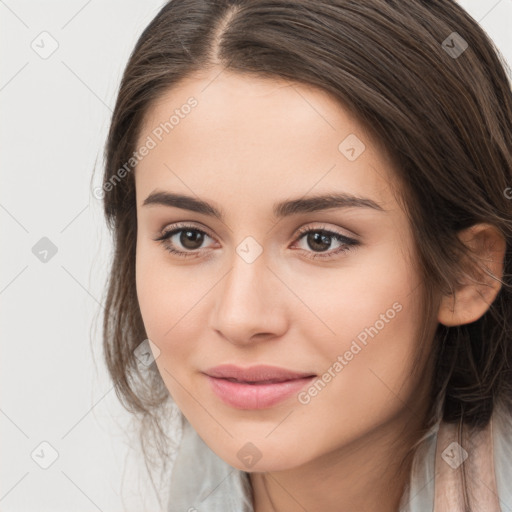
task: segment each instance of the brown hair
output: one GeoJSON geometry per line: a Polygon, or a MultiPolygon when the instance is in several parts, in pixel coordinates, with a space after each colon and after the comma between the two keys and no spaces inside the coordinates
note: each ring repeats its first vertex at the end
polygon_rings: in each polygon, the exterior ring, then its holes
{"type": "MultiPolygon", "coordinates": [[[[441,413],[444,421],[461,422],[476,428],[486,427],[497,401],[503,402],[512,414],[512,326],[511,293],[512,207],[505,191],[512,185],[512,95],[503,60],[484,30],[454,1],[340,0],[173,0],[166,4],[140,36],[127,64],[120,87],[105,150],[104,188],[132,156],[145,114],[159,97],[191,74],[217,66],[253,77],[281,78],[318,87],[332,95],[354,114],[392,159],[404,207],[413,228],[424,285],[425,316],[421,321],[425,326],[434,319],[434,298],[453,289],[464,274],[462,262],[467,249],[456,236],[459,231],[482,221],[497,226],[507,243],[502,289],[486,314],[474,323],[455,327],[437,326],[431,357],[435,365],[428,425],[441,413]],[[464,50],[460,37],[468,44],[464,50]]],[[[134,175],[130,171],[103,196],[106,219],[113,232],[115,249],[109,281],[103,329],[105,358],[118,396],[125,407],[145,421],[146,440],[162,431],[159,417],[170,398],[156,367],[141,375],[132,351],[147,338],[138,305],[135,284],[135,257],[137,224],[134,175]]]]}

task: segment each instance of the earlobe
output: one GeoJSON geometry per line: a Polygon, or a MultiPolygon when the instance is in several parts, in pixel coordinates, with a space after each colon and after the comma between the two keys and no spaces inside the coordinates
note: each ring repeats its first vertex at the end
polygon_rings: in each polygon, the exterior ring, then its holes
{"type": "Polygon", "coordinates": [[[471,323],[477,320],[485,314],[501,289],[506,249],[506,241],[503,235],[494,225],[482,223],[470,227],[460,233],[459,237],[474,254],[480,264],[480,268],[471,267],[468,258],[468,267],[472,270],[466,271],[464,281],[453,293],[444,295],[441,299],[438,315],[438,322],[448,327],[471,323]]]}

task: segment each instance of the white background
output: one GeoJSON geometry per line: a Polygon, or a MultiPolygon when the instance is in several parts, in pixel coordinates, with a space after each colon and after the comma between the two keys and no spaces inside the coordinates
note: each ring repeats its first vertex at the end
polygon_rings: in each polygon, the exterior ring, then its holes
{"type": "MultiPolygon", "coordinates": [[[[141,464],[122,432],[129,418],[119,404],[101,358],[101,305],[111,248],[99,201],[91,195],[92,187],[101,183],[102,153],[115,96],[126,61],[139,35],[163,4],[163,0],[92,0],[42,1],[0,0],[0,60],[1,156],[0,219],[2,230],[0,261],[1,366],[0,435],[1,442],[0,511],[126,511],[158,510],[141,464]],[[30,456],[43,440],[49,442],[59,454],[58,460],[45,471],[30,456]],[[58,42],[58,48],[47,60],[40,57],[30,45],[45,30],[58,42]],[[44,264],[32,253],[32,248],[42,237],[50,238],[58,252],[44,264]]],[[[469,0],[460,2],[486,30],[507,59],[512,64],[512,0],[469,0]]]]}

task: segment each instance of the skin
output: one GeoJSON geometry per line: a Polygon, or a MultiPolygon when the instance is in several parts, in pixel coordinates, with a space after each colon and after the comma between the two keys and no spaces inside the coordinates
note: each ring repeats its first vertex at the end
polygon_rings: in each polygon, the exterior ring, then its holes
{"type": "MultiPolygon", "coordinates": [[[[137,147],[192,96],[199,102],[139,163],[135,173],[138,226],[136,261],[137,293],[147,335],[161,351],[155,362],[173,399],[207,445],[231,466],[251,473],[255,512],[376,510],[395,512],[409,475],[410,459],[406,454],[424,423],[432,368],[427,363],[428,343],[420,358],[418,370],[412,372],[414,358],[419,355],[419,326],[422,284],[417,269],[412,230],[391,189],[394,176],[390,159],[343,106],[319,89],[284,81],[246,77],[217,69],[207,74],[191,76],[168,92],[147,112],[137,147]],[[300,403],[295,395],[276,406],[261,410],[238,410],[223,403],[212,392],[202,371],[225,362],[244,366],[267,364],[322,375],[351,345],[356,336],[375,322],[397,302],[402,308],[307,405],[300,403]],[[277,220],[271,212],[275,202],[327,193],[346,193],[375,201],[383,210],[354,207],[302,213],[277,220]],[[203,214],[165,205],[143,205],[145,199],[154,191],[180,192],[206,201],[225,212],[225,221],[203,214]],[[175,249],[196,254],[186,259],[169,253],[155,238],[181,221],[208,234],[190,250],[180,242],[180,233],[172,237],[175,249]],[[343,253],[333,254],[343,244],[330,237],[323,252],[296,231],[300,228],[332,230],[360,242],[343,253]],[[365,144],[365,150],[352,162],[337,147],[351,133],[365,144]],[[235,249],[250,235],[263,251],[251,264],[238,255],[235,249]],[[236,455],[248,441],[254,444],[262,457],[249,469],[236,455]],[[334,256],[330,259],[310,258],[328,252],[334,256]]],[[[482,315],[500,288],[491,284],[484,303],[472,287],[461,291],[473,299],[461,320],[451,298],[440,300],[438,321],[459,323],[482,315]]],[[[493,231],[482,226],[479,232],[491,236],[493,231]]]]}

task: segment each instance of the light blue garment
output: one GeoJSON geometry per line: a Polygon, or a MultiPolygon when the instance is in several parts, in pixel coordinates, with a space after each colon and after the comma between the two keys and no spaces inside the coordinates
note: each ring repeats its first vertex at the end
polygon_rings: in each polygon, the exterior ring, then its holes
{"type": "MultiPolygon", "coordinates": [[[[252,493],[248,474],[229,465],[219,457],[207,446],[187,420],[183,418],[182,440],[172,469],[168,512],[254,512],[252,504],[252,493]]],[[[417,447],[413,461],[410,482],[402,497],[399,512],[433,512],[435,491],[435,460],[437,445],[437,437],[441,422],[437,422],[425,435],[417,447]]],[[[497,406],[493,414],[494,467],[501,512],[512,512],[512,418],[497,406]]],[[[473,512],[487,512],[485,509],[473,512]]]]}
{"type": "Polygon", "coordinates": [[[169,512],[253,512],[250,484],[247,474],[229,465],[214,453],[199,436],[187,420],[183,418],[183,427],[181,443],[172,469],[170,493],[169,512]]]}

